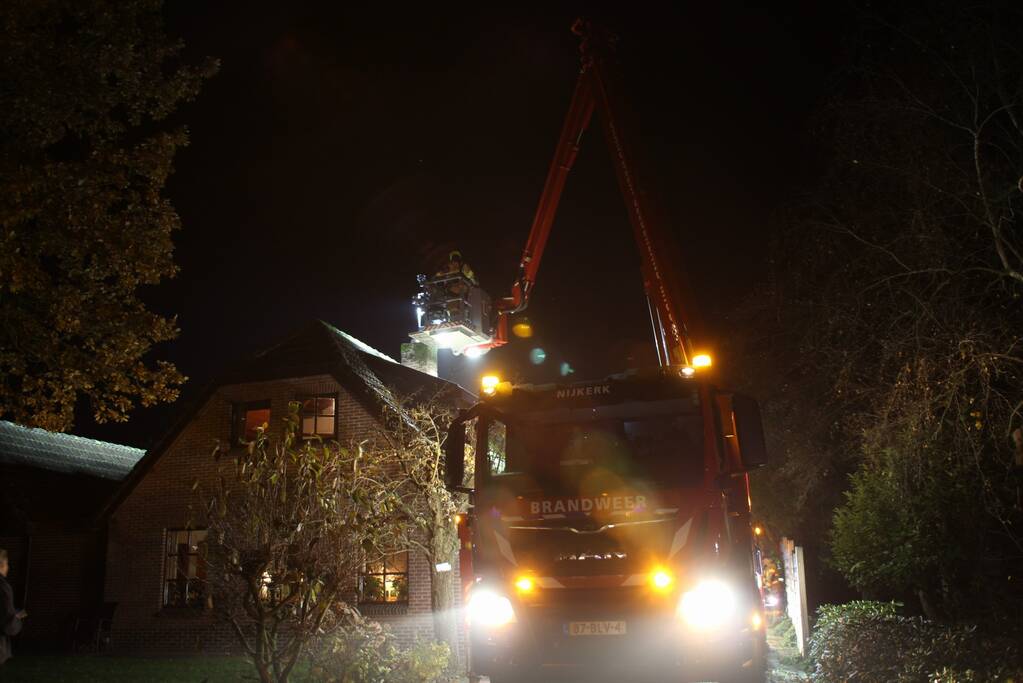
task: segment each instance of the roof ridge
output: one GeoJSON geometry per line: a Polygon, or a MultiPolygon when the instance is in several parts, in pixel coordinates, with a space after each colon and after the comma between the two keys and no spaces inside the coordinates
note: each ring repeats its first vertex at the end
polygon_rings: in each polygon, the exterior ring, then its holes
{"type": "Polygon", "coordinates": [[[100,446],[108,448],[114,448],[144,454],[146,450],[131,446],[60,432],[54,432],[38,427],[29,427],[5,420],[0,420],[0,428],[12,428],[16,430],[42,435],[46,438],[57,440],[64,440],[72,443],[76,443],[83,446],[87,444],[100,446]]]}
{"type": "Polygon", "coordinates": [[[333,325],[322,320],[317,321],[333,333],[339,335],[354,346],[360,351],[383,359],[396,364],[400,364],[397,360],[348,333],[333,325]]]}

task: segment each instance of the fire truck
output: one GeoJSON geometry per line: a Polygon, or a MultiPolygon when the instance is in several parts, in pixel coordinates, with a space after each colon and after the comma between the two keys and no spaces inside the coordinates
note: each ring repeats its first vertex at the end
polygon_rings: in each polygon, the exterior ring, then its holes
{"type": "Polygon", "coordinates": [[[634,371],[593,381],[546,385],[513,385],[496,377],[484,378],[481,401],[453,421],[444,445],[448,488],[469,493],[471,508],[460,524],[466,548],[462,569],[469,579],[466,610],[472,674],[489,676],[492,682],[557,680],[570,674],[596,672],[622,680],[648,674],[659,680],[763,681],[765,654],[759,552],[752,530],[748,472],[767,463],[758,405],[752,398],[716,387],[711,360],[694,346],[670,239],[641,176],[617,86],[613,35],[581,20],[573,28],[581,40],[582,67],[511,295],[493,302],[494,325],[473,341],[481,352],[508,342],[509,317],[526,308],[566,178],[594,112],[599,114],[641,257],[642,274],[660,367],[651,371],[634,371]]]}

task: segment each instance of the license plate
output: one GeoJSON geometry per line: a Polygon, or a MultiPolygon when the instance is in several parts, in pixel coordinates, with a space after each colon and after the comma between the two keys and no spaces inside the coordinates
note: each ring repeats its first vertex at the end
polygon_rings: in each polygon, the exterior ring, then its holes
{"type": "Polygon", "coordinates": [[[567,632],[569,636],[614,636],[626,634],[626,621],[574,621],[567,624],[567,632]]]}

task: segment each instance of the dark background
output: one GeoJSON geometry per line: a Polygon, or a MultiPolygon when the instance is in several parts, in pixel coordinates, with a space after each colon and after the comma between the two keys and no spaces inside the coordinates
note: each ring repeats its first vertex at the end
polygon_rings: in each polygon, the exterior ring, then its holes
{"type": "MultiPolygon", "coordinates": [[[[453,247],[462,250],[486,289],[495,297],[508,293],[578,71],[577,42],[568,27],[580,13],[599,21],[621,35],[619,52],[629,104],[641,126],[635,131],[680,250],[709,337],[701,345],[714,349],[727,335],[726,313],[743,298],[757,295],[776,214],[810,183],[822,165],[809,133],[811,117],[839,66],[847,21],[828,2],[773,3],[770,9],[733,1],[664,7],[608,9],[570,1],[553,8],[351,8],[347,3],[270,5],[168,3],[168,32],[185,40],[189,58],[218,57],[222,70],[176,118],[191,129],[191,146],[180,152],[167,192],[183,220],[175,255],[181,274],[144,294],[154,310],[179,316],[180,338],[154,350],[153,357],[171,359],[190,379],[177,405],[137,410],[126,425],[94,425],[83,409],[76,432],[145,448],[157,438],[178,409],[224,366],[275,343],[313,318],[324,319],[394,357],[415,323],[411,303],[417,272],[433,272],[453,247]]],[[[475,361],[442,357],[441,374],[474,390],[480,373],[491,368],[523,381],[555,381],[563,361],[574,369],[573,379],[599,376],[655,361],[635,246],[599,126],[591,127],[564,196],[528,314],[537,333],[475,361]],[[547,352],[542,366],[527,360],[535,346],[547,352]]]]}

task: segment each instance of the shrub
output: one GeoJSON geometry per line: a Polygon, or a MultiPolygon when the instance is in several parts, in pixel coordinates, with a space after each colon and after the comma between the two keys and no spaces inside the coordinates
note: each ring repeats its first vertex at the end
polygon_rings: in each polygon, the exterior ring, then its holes
{"type": "Polygon", "coordinates": [[[850,681],[913,683],[964,683],[1018,680],[1023,672],[1023,653],[1019,640],[1006,631],[979,632],[975,626],[935,624],[918,617],[905,617],[898,614],[899,604],[857,601],[842,605],[825,605],[818,610],[816,626],[810,640],[810,657],[813,667],[812,680],[819,683],[836,683],[850,681]]]}
{"type": "Polygon", "coordinates": [[[341,627],[318,642],[311,652],[311,679],[324,683],[432,683],[442,678],[448,665],[450,650],[446,644],[435,642],[418,642],[410,648],[398,647],[393,635],[379,624],[351,611],[344,615],[341,627]]]}

